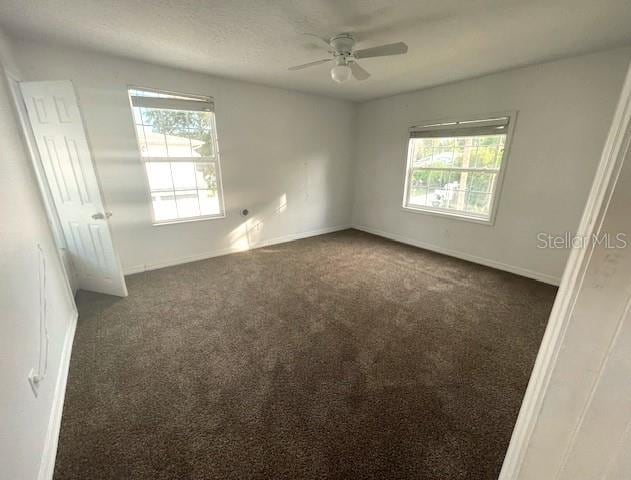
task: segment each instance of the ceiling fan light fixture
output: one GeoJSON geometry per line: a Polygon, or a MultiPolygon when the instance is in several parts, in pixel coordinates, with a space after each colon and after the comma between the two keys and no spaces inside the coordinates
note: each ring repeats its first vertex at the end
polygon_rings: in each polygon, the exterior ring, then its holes
{"type": "Polygon", "coordinates": [[[351,74],[351,70],[349,66],[345,64],[337,64],[331,68],[331,76],[333,80],[339,83],[345,82],[349,79],[351,74]]]}
{"type": "Polygon", "coordinates": [[[330,73],[332,80],[338,83],[346,82],[351,76],[359,81],[367,80],[371,75],[357,62],[366,58],[381,57],[404,54],[408,52],[408,46],[403,42],[399,42],[356,50],[354,48],[356,41],[353,33],[341,33],[326,40],[321,37],[314,35],[330,47],[328,53],[332,56],[318,60],[290,67],[290,71],[301,70],[330,62],[334,62],[333,68],[331,68],[330,73]]]}

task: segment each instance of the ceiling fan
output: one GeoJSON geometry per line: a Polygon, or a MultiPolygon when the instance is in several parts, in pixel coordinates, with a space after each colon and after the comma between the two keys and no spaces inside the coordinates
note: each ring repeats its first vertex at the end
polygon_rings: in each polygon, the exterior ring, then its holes
{"type": "Polygon", "coordinates": [[[358,64],[358,59],[404,54],[408,51],[408,47],[404,42],[400,42],[363,49],[357,50],[353,50],[356,41],[352,33],[343,33],[334,36],[328,40],[315,36],[326,43],[329,48],[329,52],[332,57],[288,68],[291,71],[299,70],[326,63],[333,61],[335,64],[331,69],[331,76],[334,81],[341,83],[349,79],[352,74],[355,79],[360,80],[364,80],[370,77],[370,74],[358,64]]]}

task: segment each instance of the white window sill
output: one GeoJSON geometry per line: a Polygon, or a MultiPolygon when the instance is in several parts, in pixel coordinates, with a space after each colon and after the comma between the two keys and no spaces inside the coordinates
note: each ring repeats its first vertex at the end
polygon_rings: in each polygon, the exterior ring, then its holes
{"type": "Polygon", "coordinates": [[[422,207],[402,206],[403,212],[418,214],[424,214],[461,220],[484,225],[489,226],[493,226],[494,222],[494,218],[487,218],[468,215],[464,213],[461,213],[436,209],[428,207],[422,207]]]}
{"type": "Polygon", "coordinates": [[[222,219],[226,218],[226,214],[219,214],[217,215],[204,216],[176,219],[172,220],[168,220],[157,222],[152,223],[152,226],[164,226],[178,224],[195,222],[211,220],[222,219]]]}

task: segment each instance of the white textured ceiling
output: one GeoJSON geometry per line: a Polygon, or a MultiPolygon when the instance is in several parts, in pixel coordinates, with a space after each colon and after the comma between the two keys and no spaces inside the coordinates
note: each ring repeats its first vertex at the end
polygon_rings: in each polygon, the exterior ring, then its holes
{"type": "Polygon", "coordinates": [[[0,25],[15,37],[75,45],[127,57],[271,85],[355,100],[363,100],[458,80],[522,65],[631,43],[631,0],[625,0],[241,0],[0,0],[0,25]],[[312,33],[327,37],[346,30],[357,34],[359,48],[400,41],[409,44],[409,54],[395,57],[366,59],[360,63],[373,75],[368,81],[337,84],[331,80],[326,65],[295,72],[288,72],[286,67],[327,57],[326,51],[319,48],[318,42],[301,34],[312,33]]]}

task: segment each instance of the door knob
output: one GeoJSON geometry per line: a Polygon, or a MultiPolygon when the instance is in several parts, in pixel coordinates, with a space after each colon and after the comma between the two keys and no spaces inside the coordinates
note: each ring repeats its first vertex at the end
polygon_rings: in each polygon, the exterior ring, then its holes
{"type": "Polygon", "coordinates": [[[93,219],[97,220],[101,220],[106,218],[110,218],[112,216],[112,212],[108,212],[102,213],[98,212],[100,213],[93,214],[92,217],[93,219]]]}

